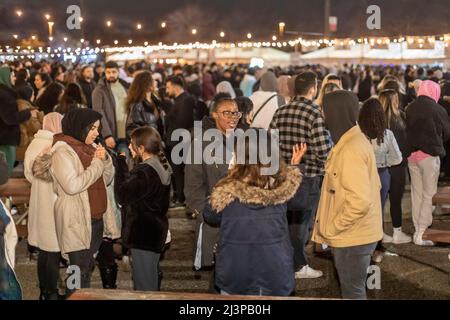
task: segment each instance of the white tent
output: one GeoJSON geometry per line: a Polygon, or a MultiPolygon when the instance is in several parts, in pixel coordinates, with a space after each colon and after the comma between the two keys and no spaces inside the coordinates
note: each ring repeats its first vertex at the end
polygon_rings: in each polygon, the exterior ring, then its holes
{"type": "Polygon", "coordinates": [[[176,61],[191,63],[199,61],[204,62],[233,63],[250,63],[253,58],[264,60],[265,66],[288,66],[291,62],[291,55],[280,50],[264,47],[251,47],[243,48],[239,47],[231,48],[199,49],[175,50],[165,50],[153,51],[149,50],[145,47],[136,47],[125,50],[107,54],[107,60],[120,61],[135,60],[146,60],[156,62],[165,62],[172,63],[176,61]]]}
{"type": "Polygon", "coordinates": [[[436,41],[432,48],[416,49],[408,48],[407,42],[399,43],[392,43],[388,44],[386,49],[381,49],[373,48],[368,44],[358,44],[350,46],[348,49],[341,49],[333,47],[329,47],[302,55],[301,58],[304,63],[330,65],[338,63],[361,64],[428,64],[443,63],[446,58],[446,50],[444,41],[436,41]]]}

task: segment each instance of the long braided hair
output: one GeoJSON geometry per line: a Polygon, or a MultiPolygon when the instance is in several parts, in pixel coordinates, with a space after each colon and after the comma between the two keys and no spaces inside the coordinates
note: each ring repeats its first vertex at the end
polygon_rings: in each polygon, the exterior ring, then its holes
{"type": "Polygon", "coordinates": [[[376,139],[378,145],[380,145],[384,142],[384,138],[385,132],[387,128],[386,120],[382,104],[377,98],[371,98],[365,101],[360,111],[358,122],[362,132],[370,139],[376,139]]]}
{"type": "Polygon", "coordinates": [[[158,157],[161,163],[166,171],[169,167],[169,163],[164,153],[161,140],[161,137],[157,130],[151,127],[145,126],[136,129],[130,134],[131,140],[131,144],[135,152],[137,152],[139,146],[143,146],[145,151],[146,152],[153,155],[158,157]]]}

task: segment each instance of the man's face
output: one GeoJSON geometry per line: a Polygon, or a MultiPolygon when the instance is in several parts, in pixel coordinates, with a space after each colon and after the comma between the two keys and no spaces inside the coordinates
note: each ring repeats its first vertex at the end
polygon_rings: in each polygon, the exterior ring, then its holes
{"type": "Polygon", "coordinates": [[[119,74],[118,70],[115,68],[107,68],[105,71],[106,80],[110,83],[114,83],[117,82],[119,74]]]}
{"type": "Polygon", "coordinates": [[[95,77],[94,76],[93,68],[89,68],[91,67],[84,69],[83,73],[82,75],[85,80],[91,80],[95,77]]]}
{"type": "Polygon", "coordinates": [[[166,93],[169,97],[173,97],[172,98],[176,96],[175,87],[176,86],[171,83],[172,82],[167,82],[166,85],[166,93]]]}

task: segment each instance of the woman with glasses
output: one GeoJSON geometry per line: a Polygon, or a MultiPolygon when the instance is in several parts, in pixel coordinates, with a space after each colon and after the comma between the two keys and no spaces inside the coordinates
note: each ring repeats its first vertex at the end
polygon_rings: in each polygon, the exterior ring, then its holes
{"type": "MultiPolygon", "coordinates": [[[[212,267],[214,258],[214,246],[218,239],[218,229],[210,226],[204,223],[201,213],[205,206],[208,198],[217,182],[227,175],[230,163],[232,150],[226,149],[226,136],[233,132],[239,126],[239,121],[242,115],[238,108],[236,101],[227,95],[219,95],[212,103],[211,116],[203,118],[201,130],[203,134],[194,135],[188,154],[187,159],[190,160],[186,165],[185,170],[185,187],[186,203],[189,208],[197,217],[196,240],[196,249],[194,259],[194,269],[198,270],[212,267]],[[222,154],[217,154],[207,146],[212,142],[205,138],[204,132],[222,134],[223,150],[222,154]],[[201,159],[200,163],[194,161],[196,154],[198,159],[201,159]],[[200,144],[202,149],[194,148],[200,144]]],[[[215,293],[214,284],[214,277],[212,276],[210,280],[210,291],[215,293]]]]}

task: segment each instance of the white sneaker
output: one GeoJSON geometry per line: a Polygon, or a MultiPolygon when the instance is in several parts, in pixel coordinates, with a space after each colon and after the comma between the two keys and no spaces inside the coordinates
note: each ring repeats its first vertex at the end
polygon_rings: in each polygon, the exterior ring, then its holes
{"type": "Polygon", "coordinates": [[[318,278],[323,276],[323,272],[319,270],[315,270],[308,265],[302,267],[299,271],[295,272],[295,279],[311,279],[318,278]]]}
{"type": "Polygon", "coordinates": [[[390,236],[384,233],[383,232],[383,236],[382,243],[392,243],[393,241],[393,237],[390,236]]]}
{"type": "Polygon", "coordinates": [[[414,240],[414,244],[421,246],[434,246],[434,242],[430,240],[424,240],[417,237],[414,240]]]}
{"type": "Polygon", "coordinates": [[[410,243],[412,240],[412,238],[403,232],[402,233],[401,228],[396,228],[394,229],[393,238],[393,243],[396,244],[401,244],[410,243]]]}

